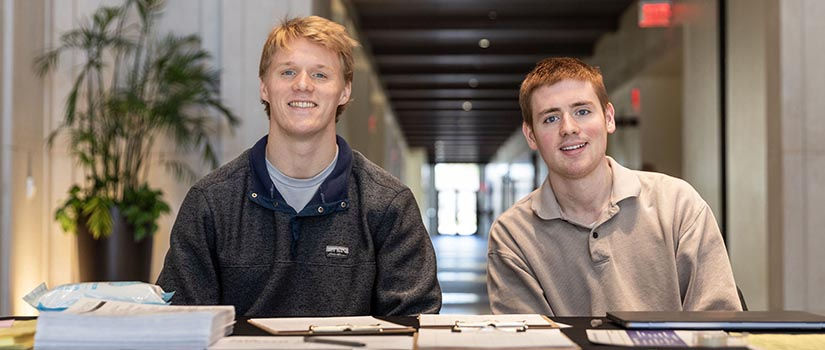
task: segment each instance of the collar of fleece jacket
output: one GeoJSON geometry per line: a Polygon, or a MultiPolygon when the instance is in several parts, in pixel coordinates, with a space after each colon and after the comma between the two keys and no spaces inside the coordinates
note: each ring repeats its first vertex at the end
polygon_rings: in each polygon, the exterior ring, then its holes
{"type": "Polygon", "coordinates": [[[271,180],[267,170],[265,161],[267,141],[267,136],[263,136],[254,146],[249,154],[250,165],[253,171],[253,186],[246,195],[250,200],[268,209],[287,213],[298,217],[328,215],[335,212],[348,209],[350,205],[347,188],[352,166],[353,153],[351,149],[342,137],[336,136],[339,151],[335,167],[330,175],[324,180],[311,200],[300,212],[296,212],[292,207],[288,205],[271,180]]]}

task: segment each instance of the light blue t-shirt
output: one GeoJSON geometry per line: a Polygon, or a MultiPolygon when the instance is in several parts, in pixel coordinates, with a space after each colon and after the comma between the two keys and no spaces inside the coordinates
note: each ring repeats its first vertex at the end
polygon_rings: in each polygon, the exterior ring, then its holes
{"type": "Polygon", "coordinates": [[[269,175],[276,189],[281,193],[285,200],[296,212],[300,212],[309,202],[325,179],[329,176],[337,163],[338,153],[337,145],[335,155],[331,163],[322,171],[314,177],[306,179],[298,179],[290,177],[284,174],[279,170],[266,158],[266,164],[269,175]]]}

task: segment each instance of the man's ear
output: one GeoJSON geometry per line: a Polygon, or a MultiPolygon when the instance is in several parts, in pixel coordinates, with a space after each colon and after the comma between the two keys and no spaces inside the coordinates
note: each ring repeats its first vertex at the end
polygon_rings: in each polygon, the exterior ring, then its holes
{"type": "Polygon", "coordinates": [[[608,102],[605,108],[605,118],[607,131],[609,134],[614,132],[616,130],[615,115],[615,110],[612,104],[613,103],[608,102]]]}
{"type": "Polygon", "coordinates": [[[338,106],[343,105],[349,102],[351,93],[351,82],[347,82],[343,90],[338,102],[338,106]]]}
{"type": "Polygon", "coordinates": [[[260,90],[260,99],[264,101],[265,101],[271,105],[271,103],[269,99],[269,94],[268,89],[264,83],[262,79],[259,79],[260,85],[259,92],[260,90]]]}
{"type": "Polygon", "coordinates": [[[522,127],[522,131],[525,137],[530,148],[534,151],[538,149],[538,147],[532,127],[526,122],[523,122],[522,127]]]}

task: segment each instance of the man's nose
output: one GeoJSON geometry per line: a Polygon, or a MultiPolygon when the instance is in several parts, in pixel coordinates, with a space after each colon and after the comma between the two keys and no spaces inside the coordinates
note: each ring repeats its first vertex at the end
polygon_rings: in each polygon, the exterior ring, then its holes
{"type": "Polygon", "coordinates": [[[564,114],[561,121],[560,134],[563,136],[574,134],[578,134],[580,130],[578,122],[572,116],[568,114],[564,114]]]}
{"type": "Polygon", "coordinates": [[[313,85],[311,80],[307,72],[299,72],[295,80],[293,85],[293,89],[300,91],[312,91],[313,85]]]}

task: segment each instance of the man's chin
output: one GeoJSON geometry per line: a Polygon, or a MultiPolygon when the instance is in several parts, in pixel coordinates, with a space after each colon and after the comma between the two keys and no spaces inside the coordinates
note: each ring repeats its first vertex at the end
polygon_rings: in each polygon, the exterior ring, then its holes
{"type": "MultiPolygon", "coordinates": [[[[290,136],[292,138],[311,138],[325,133],[329,128],[323,125],[320,125],[316,123],[308,123],[304,124],[297,124],[289,125],[285,127],[279,128],[282,134],[290,136]]],[[[335,129],[331,127],[333,134],[335,129]]]]}
{"type": "Polygon", "coordinates": [[[581,179],[586,177],[594,171],[596,167],[589,163],[590,162],[579,161],[577,162],[573,162],[559,167],[555,167],[555,169],[551,169],[552,172],[561,177],[567,179],[572,180],[576,180],[581,179]]]}

